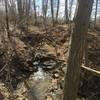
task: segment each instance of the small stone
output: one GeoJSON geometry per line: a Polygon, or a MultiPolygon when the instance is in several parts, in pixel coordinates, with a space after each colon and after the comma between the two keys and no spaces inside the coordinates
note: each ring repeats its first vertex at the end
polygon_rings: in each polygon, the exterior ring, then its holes
{"type": "Polygon", "coordinates": [[[55,71],[51,74],[54,74],[51,76],[55,79],[59,78],[59,71],[55,71]]]}

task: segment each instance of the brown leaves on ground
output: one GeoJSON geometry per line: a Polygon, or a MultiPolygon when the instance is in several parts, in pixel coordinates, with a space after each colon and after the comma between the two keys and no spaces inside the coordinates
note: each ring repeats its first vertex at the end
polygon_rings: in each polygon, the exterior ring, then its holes
{"type": "MultiPolygon", "coordinates": [[[[59,26],[57,27],[47,31],[48,33],[46,34],[39,31],[38,34],[36,34],[37,32],[30,33],[27,35],[20,38],[14,37],[12,39],[15,52],[16,53],[18,57],[15,61],[13,67],[14,68],[18,67],[19,70],[21,68],[26,70],[23,71],[32,71],[34,70],[30,70],[30,67],[34,68],[33,63],[33,58],[37,56],[39,54],[42,60],[41,61],[44,61],[45,65],[50,65],[49,68],[52,67],[54,62],[49,60],[45,62],[45,58],[49,58],[47,57],[48,55],[50,59],[51,55],[56,62],[57,59],[57,61],[61,60],[64,61],[61,65],[59,64],[52,70],[48,70],[47,72],[43,71],[46,75],[44,80],[40,80],[37,82],[36,83],[35,76],[33,76],[38,74],[33,73],[29,76],[28,77],[28,81],[33,92],[36,98],[40,97],[39,98],[39,100],[41,100],[42,97],[43,99],[44,100],[61,100],[63,92],[64,78],[64,77],[66,70],[66,65],[68,53],[69,42],[69,38],[70,36],[65,26],[63,27],[59,26]],[[30,62],[31,60],[31,64],[30,62]],[[18,63],[15,63],[16,62],[18,63]]],[[[97,66],[96,64],[99,63],[99,57],[100,59],[99,53],[100,45],[100,35],[93,32],[88,34],[89,52],[89,60],[93,62],[92,65],[94,64],[97,66]]],[[[29,91],[25,86],[25,85],[23,82],[18,84],[17,88],[14,92],[17,96],[16,100],[20,100],[24,99],[26,100],[30,100],[29,97],[30,96],[29,91]]],[[[10,97],[9,96],[9,92],[3,84],[0,88],[1,93],[0,96],[2,98],[2,94],[4,98],[4,100],[10,100],[6,98],[10,97]]],[[[82,90],[85,84],[82,79],[82,90]]],[[[88,83],[89,82],[86,80],[84,81],[88,83]]],[[[90,86],[96,86],[94,84],[90,86]]],[[[87,90],[89,94],[90,90],[87,90]]],[[[17,73],[18,74],[22,75],[23,74],[17,73]]],[[[91,85],[92,81],[90,81],[90,83],[91,85]]],[[[89,89],[93,87],[88,87],[89,89]]],[[[14,55],[15,57],[17,56],[15,55],[14,55]]],[[[84,89],[83,91],[85,92],[84,89]]],[[[84,95],[86,96],[85,93],[84,95]]],[[[40,62],[40,58],[39,61],[40,62]]],[[[14,78],[16,78],[15,76],[14,78]]],[[[90,76],[89,78],[91,78],[90,76]]],[[[96,81],[95,79],[94,81],[96,81]]],[[[94,77],[93,78],[94,80],[94,77]]]]}

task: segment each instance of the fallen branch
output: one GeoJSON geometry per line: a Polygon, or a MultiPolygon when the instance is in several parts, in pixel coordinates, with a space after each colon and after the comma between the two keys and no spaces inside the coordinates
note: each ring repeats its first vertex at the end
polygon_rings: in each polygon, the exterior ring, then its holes
{"type": "Polygon", "coordinates": [[[83,65],[82,64],[82,68],[84,68],[86,70],[91,72],[97,76],[100,76],[100,71],[98,71],[94,69],[87,67],[83,65]]]}

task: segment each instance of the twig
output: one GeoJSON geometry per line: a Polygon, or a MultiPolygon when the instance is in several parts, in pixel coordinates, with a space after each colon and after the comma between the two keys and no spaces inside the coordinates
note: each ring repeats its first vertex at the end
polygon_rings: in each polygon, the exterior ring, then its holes
{"type": "Polygon", "coordinates": [[[0,71],[0,73],[6,68],[7,64],[5,64],[0,71]]]}

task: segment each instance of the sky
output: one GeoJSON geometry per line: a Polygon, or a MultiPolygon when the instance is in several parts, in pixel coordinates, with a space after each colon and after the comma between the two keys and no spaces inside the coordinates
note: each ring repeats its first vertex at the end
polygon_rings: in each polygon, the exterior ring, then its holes
{"type": "MultiPolygon", "coordinates": [[[[65,0],[60,0],[60,9],[59,9],[59,16],[60,18],[64,18],[65,0]]],[[[42,13],[42,0],[36,0],[36,4],[38,6],[38,10],[40,14],[42,13]]],[[[74,17],[75,9],[76,8],[77,0],[74,0],[74,2],[73,2],[72,11],[71,12],[72,13],[71,16],[73,18],[74,17]]],[[[98,3],[98,13],[97,16],[99,16],[100,17],[100,0],[98,0],[99,1],[99,3],[98,3]]],[[[92,18],[94,18],[95,10],[94,9],[95,9],[95,3],[94,3],[93,10],[91,15],[92,18]]],[[[51,12],[50,12],[50,9],[48,10],[48,14],[46,15],[51,16],[51,12]]],[[[71,0],[68,0],[68,8],[69,8],[69,5],[71,0]]],[[[50,8],[50,2],[49,2],[48,6],[49,6],[49,8],[50,8]]],[[[56,11],[56,7],[54,6],[55,7],[55,10],[54,11],[56,11]]],[[[94,0],[94,2],[97,0],[94,0]]],[[[56,0],[54,0],[55,2],[56,0]]],[[[50,1],[50,0],[49,0],[50,1]]]]}
{"type": "MultiPolygon", "coordinates": [[[[65,0],[60,0],[60,4],[59,13],[59,17],[63,18],[64,16],[65,4],[65,0]]],[[[42,0],[36,0],[37,10],[39,10],[40,14],[42,13],[42,0]]],[[[74,0],[73,4],[74,4],[72,7],[73,11],[72,9],[72,18],[74,15],[76,4],[76,0],[74,0]]],[[[46,15],[51,16],[50,5],[50,0],[49,1],[48,6],[49,10],[48,8],[48,14],[46,15]]],[[[56,5],[54,5],[54,10],[55,8],[54,12],[56,12],[56,5]]],[[[69,2],[69,0],[68,0],[68,4],[69,2]]],[[[57,0],[53,0],[55,1],[57,0]]]]}

